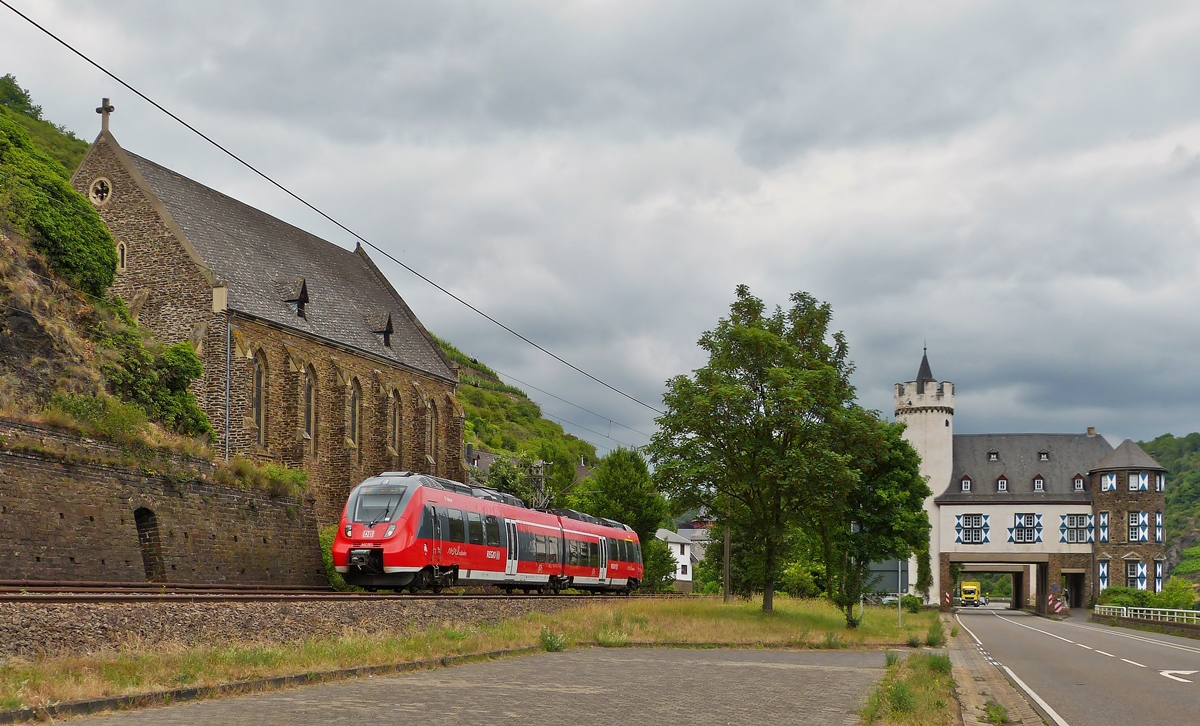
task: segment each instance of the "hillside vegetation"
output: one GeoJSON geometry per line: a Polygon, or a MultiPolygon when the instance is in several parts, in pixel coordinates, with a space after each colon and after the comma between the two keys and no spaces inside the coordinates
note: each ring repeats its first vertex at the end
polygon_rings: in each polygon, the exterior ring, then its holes
{"type": "Polygon", "coordinates": [[[1139,442],[1141,447],[1168,470],[1165,511],[1164,515],[1168,565],[1173,575],[1183,576],[1200,583],[1200,481],[1200,433],[1191,433],[1183,437],[1165,434],[1149,442],[1139,442]]]}

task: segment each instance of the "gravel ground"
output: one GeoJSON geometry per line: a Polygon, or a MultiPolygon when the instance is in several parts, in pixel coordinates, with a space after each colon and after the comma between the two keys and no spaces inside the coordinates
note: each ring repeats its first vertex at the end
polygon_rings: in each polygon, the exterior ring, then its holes
{"type": "Polygon", "coordinates": [[[553,613],[579,603],[549,598],[505,601],[421,600],[414,601],[390,600],[356,602],[150,603],[128,604],[46,604],[0,603],[0,656],[5,657],[103,650],[131,646],[149,647],[169,643],[191,646],[253,641],[274,644],[301,642],[309,638],[336,636],[347,632],[392,633],[410,632],[441,624],[446,627],[488,624],[533,612],[553,613]]]}

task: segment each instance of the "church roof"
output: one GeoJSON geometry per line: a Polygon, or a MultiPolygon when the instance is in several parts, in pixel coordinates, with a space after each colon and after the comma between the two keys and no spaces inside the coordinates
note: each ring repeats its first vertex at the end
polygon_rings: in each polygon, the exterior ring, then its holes
{"type": "Polygon", "coordinates": [[[420,322],[361,247],[351,252],[140,156],[124,151],[214,276],[228,286],[227,305],[230,309],[357,349],[444,379],[456,380],[456,375],[420,322]],[[390,317],[389,347],[382,340],[390,317]],[[297,301],[302,300],[304,317],[297,314],[297,301]]]}
{"type": "Polygon", "coordinates": [[[1110,470],[1152,470],[1167,471],[1159,464],[1142,449],[1130,439],[1125,439],[1119,446],[1105,457],[1093,469],[1097,471],[1110,470]]]}
{"type": "Polygon", "coordinates": [[[968,434],[953,436],[952,477],[946,489],[935,501],[940,504],[957,503],[1015,503],[1058,502],[1091,503],[1091,493],[1088,489],[1078,492],[1074,490],[1075,475],[1086,476],[1114,451],[1111,446],[1102,436],[1082,434],[968,434]],[[971,492],[962,492],[961,483],[963,476],[969,476],[972,481],[971,492]],[[1040,475],[1044,482],[1044,492],[1035,492],[1033,480],[1040,475]],[[997,481],[1002,476],[1007,479],[1007,492],[998,492],[997,481]]]}

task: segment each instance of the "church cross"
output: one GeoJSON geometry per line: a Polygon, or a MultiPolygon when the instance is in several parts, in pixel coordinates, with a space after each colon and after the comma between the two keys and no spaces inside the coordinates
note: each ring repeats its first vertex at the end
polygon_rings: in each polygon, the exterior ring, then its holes
{"type": "Polygon", "coordinates": [[[102,105],[96,109],[96,113],[101,114],[102,116],[102,132],[107,132],[109,127],[109,115],[116,110],[110,103],[108,98],[102,98],[102,105]]]}

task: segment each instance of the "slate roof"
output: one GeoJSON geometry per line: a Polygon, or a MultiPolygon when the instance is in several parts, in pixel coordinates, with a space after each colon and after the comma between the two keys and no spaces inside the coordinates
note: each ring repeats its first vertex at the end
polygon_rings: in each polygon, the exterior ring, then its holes
{"type": "Polygon", "coordinates": [[[951,480],[946,489],[935,501],[940,504],[961,503],[1033,503],[1044,502],[1091,503],[1090,483],[1082,492],[1074,491],[1074,478],[1077,473],[1085,476],[1114,450],[1102,436],[1082,434],[970,434],[953,436],[953,464],[951,480]],[[961,479],[965,474],[972,479],[972,492],[961,492],[961,479]],[[1001,474],[1008,479],[1008,492],[998,492],[996,483],[1001,474]],[[1043,477],[1045,491],[1034,492],[1033,479],[1039,474],[1043,477]],[[997,462],[988,459],[991,452],[999,453],[997,462]],[[1041,451],[1049,455],[1047,462],[1039,459],[1041,451]]]}
{"type": "Polygon", "coordinates": [[[457,380],[456,375],[410,309],[361,247],[351,252],[146,159],[124,151],[208,267],[228,286],[227,308],[366,352],[444,379],[457,380]],[[305,317],[298,317],[295,302],[303,290],[306,294],[305,317]],[[381,333],[391,319],[390,347],[384,346],[381,333]]]}
{"type": "Polygon", "coordinates": [[[930,365],[927,357],[927,353],[923,353],[922,359],[916,379],[917,385],[917,393],[924,393],[924,384],[927,382],[937,383],[932,373],[930,365]]]}
{"type": "Polygon", "coordinates": [[[1120,469],[1149,470],[1168,471],[1130,439],[1125,439],[1120,445],[1097,464],[1093,470],[1098,471],[1120,469]]]}

